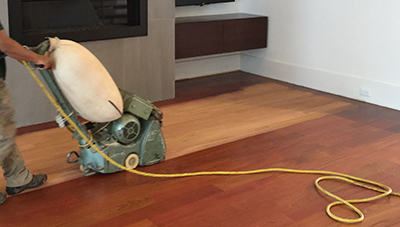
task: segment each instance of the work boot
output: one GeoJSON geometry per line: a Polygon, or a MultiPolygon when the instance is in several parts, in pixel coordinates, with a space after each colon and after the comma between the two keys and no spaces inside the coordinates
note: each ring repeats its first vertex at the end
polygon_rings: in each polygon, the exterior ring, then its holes
{"type": "Polygon", "coordinates": [[[31,182],[25,185],[17,187],[6,187],[6,192],[10,195],[15,195],[20,193],[24,191],[24,190],[36,188],[42,185],[47,179],[47,175],[45,174],[39,174],[37,175],[33,175],[31,182]]]}
{"type": "Polygon", "coordinates": [[[6,200],[6,195],[4,193],[0,193],[0,204],[4,203],[6,200]]]}

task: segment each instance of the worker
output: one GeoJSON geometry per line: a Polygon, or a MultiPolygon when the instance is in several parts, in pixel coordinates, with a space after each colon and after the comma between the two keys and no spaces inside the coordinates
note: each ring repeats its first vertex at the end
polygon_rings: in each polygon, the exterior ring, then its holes
{"type": "MultiPolygon", "coordinates": [[[[4,30],[4,28],[0,20],[0,165],[3,169],[4,173],[3,175],[7,182],[6,191],[8,195],[16,195],[28,189],[36,188],[42,185],[47,179],[47,174],[41,174],[33,175],[30,171],[26,169],[23,158],[22,158],[15,142],[16,128],[13,117],[14,111],[10,95],[6,86],[5,77],[6,66],[4,57],[7,56],[20,61],[32,62],[37,65],[41,65],[41,69],[46,69],[53,68],[54,65],[50,58],[44,55],[37,54],[25,48],[8,36],[4,30]]],[[[0,193],[0,205],[6,201],[6,196],[4,193],[0,193]]]]}

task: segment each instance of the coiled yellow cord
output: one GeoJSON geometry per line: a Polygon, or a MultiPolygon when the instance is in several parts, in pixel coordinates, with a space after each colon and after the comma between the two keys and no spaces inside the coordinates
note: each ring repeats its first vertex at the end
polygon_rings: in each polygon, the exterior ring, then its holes
{"type": "MultiPolygon", "coordinates": [[[[91,134],[89,131],[90,141],[83,145],[79,145],[79,147],[86,147],[91,146],[92,143],[91,143],[93,139],[93,135],[97,134],[99,132],[108,126],[111,122],[109,122],[106,124],[95,132],[96,133],[91,134]]],[[[68,118],[69,120],[69,117],[68,118]]]]}
{"type": "Polygon", "coordinates": [[[90,138],[89,137],[89,141],[88,141],[85,139],[87,143],[82,145],[80,145],[78,146],[82,148],[86,147],[91,146],[93,138],[93,136],[90,132],[89,134],[90,138]]]}
{"type": "Polygon", "coordinates": [[[87,138],[75,123],[71,120],[54,99],[37,76],[25,61],[21,61],[27,68],[48,98],[59,112],[72,126],[87,143],[85,146],[88,145],[92,146],[102,157],[112,164],[126,171],[137,174],[142,176],[164,178],[173,178],[194,176],[217,175],[242,175],[264,173],[275,172],[305,174],[312,174],[327,175],[318,178],[315,182],[317,189],[329,196],[337,200],[337,201],[330,203],[326,208],[327,214],[333,219],[340,222],[352,224],[361,222],[364,218],[364,214],[352,204],[356,203],[370,202],[390,195],[400,196],[399,193],[392,192],[391,188],[380,183],[340,173],[328,171],[308,170],[301,170],[281,168],[275,168],[261,169],[246,171],[209,171],[188,173],[170,174],[160,174],[150,173],[129,169],[116,162],[103,153],[97,146],[92,143],[92,139],[87,138]],[[320,186],[319,182],[324,180],[340,180],[361,187],[382,193],[379,195],[362,199],[346,200],[324,189],[320,186]],[[335,215],[330,211],[333,206],[342,205],[342,204],[346,205],[356,213],[358,214],[359,218],[354,219],[342,218],[335,215]]]}
{"type": "Polygon", "coordinates": [[[96,134],[108,126],[111,122],[112,121],[109,122],[99,129],[94,133],[92,134],[95,135],[96,134]]]}

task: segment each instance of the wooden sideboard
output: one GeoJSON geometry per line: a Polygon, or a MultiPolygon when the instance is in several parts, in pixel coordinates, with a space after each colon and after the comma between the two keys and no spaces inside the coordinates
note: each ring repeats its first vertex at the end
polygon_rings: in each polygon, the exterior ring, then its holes
{"type": "Polygon", "coordinates": [[[216,54],[255,49],[267,47],[268,17],[248,14],[236,13],[238,14],[231,14],[204,16],[176,18],[175,27],[175,58],[178,59],[216,54]]]}

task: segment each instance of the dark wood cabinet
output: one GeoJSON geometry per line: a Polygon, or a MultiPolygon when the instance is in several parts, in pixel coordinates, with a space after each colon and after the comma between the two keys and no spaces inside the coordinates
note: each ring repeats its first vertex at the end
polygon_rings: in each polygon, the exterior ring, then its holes
{"type": "Polygon", "coordinates": [[[200,56],[238,51],[254,49],[267,47],[268,18],[264,16],[260,16],[247,14],[239,14],[231,14],[207,16],[193,17],[176,18],[175,37],[175,58],[177,59],[200,56]]]}

